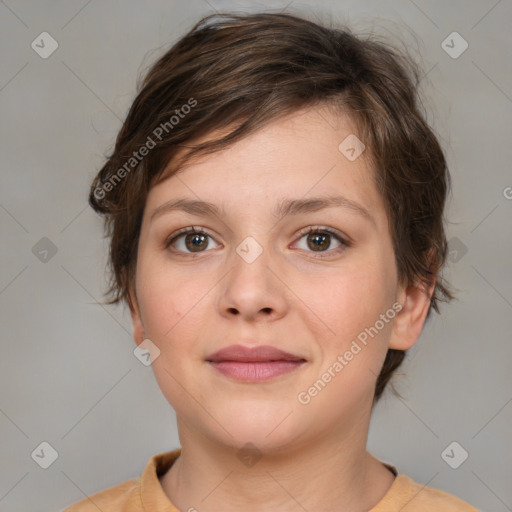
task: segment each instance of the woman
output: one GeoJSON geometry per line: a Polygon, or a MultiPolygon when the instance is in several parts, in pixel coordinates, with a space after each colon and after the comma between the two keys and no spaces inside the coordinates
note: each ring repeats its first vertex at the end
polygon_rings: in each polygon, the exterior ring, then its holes
{"type": "Polygon", "coordinates": [[[330,29],[289,14],[217,15],[204,18],[149,70],[118,137],[114,151],[92,184],[89,204],[105,217],[111,241],[111,303],[126,301],[130,308],[138,356],[151,365],[162,392],[176,412],[181,448],[152,457],[142,476],[88,497],[66,511],[251,511],[272,510],[285,511],[418,512],[430,510],[476,511],[460,499],[418,484],[366,451],[371,409],[409,348],[414,345],[432,308],[438,313],[438,301],[454,298],[440,274],[447,254],[442,214],[450,179],[442,149],[417,106],[418,75],[413,64],[387,45],[353,36],[348,30],[330,29]]]}

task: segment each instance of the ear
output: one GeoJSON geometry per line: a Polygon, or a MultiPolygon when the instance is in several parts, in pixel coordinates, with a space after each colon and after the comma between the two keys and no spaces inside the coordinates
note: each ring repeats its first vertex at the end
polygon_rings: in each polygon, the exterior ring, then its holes
{"type": "Polygon", "coordinates": [[[129,304],[131,318],[132,320],[133,337],[136,344],[138,345],[143,342],[146,337],[144,328],[141,317],[140,310],[133,285],[132,285],[129,292],[131,304],[129,304]]]}
{"type": "Polygon", "coordinates": [[[395,318],[389,343],[389,348],[404,351],[411,348],[416,342],[422,331],[430,305],[430,300],[434,291],[436,279],[434,277],[431,284],[427,286],[425,283],[421,283],[401,288],[397,298],[398,302],[402,305],[402,309],[398,313],[395,318]]]}

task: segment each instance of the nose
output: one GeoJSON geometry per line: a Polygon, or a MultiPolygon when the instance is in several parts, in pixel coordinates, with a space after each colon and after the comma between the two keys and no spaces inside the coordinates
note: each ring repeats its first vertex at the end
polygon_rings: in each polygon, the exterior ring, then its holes
{"type": "Polygon", "coordinates": [[[242,320],[254,322],[259,320],[274,321],[284,316],[289,306],[286,292],[287,288],[283,280],[278,277],[280,273],[276,263],[269,251],[264,249],[255,259],[246,256],[243,251],[244,247],[243,243],[232,259],[233,266],[219,288],[219,296],[217,304],[218,312],[223,316],[230,318],[237,316],[242,320]]]}

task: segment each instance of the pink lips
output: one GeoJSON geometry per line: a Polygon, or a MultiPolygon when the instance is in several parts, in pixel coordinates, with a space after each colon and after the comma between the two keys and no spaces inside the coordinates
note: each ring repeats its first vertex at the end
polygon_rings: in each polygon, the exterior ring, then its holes
{"type": "Polygon", "coordinates": [[[301,366],[305,361],[305,359],[277,349],[271,346],[261,346],[250,348],[239,345],[235,345],[219,350],[207,358],[207,361],[217,370],[221,373],[236,380],[246,382],[257,382],[269,380],[283,374],[288,373],[301,366]]]}

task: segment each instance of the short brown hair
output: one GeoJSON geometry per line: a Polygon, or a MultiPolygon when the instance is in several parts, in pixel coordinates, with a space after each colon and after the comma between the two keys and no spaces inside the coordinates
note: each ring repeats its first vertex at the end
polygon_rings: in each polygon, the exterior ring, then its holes
{"type": "MultiPolygon", "coordinates": [[[[427,317],[433,308],[439,314],[438,301],[448,302],[454,297],[440,274],[448,252],[443,223],[443,211],[450,178],[442,148],[419,108],[418,89],[420,74],[416,64],[403,53],[376,39],[358,37],[346,28],[330,28],[291,14],[262,13],[245,15],[221,13],[204,17],[151,67],[138,88],[138,92],[116,140],[115,148],[92,183],[88,202],[95,211],[104,215],[106,232],[110,239],[110,284],[107,294],[109,304],[125,301],[133,309],[130,292],[133,288],[141,223],[147,195],[151,186],[176,171],[162,173],[179,151],[188,148],[182,164],[195,154],[207,154],[224,148],[253,133],[270,122],[305,107],[327,104],[339,107],[354,120],[371,160],[376,184],[386,206],[400,284],[428,284],[437,277],[427,317]],[[190,142],[214,131],[228,129],[226,136],[194,145],[190,142]]],[[[405,352],[389,349],[376,385],[375,400],[379,398],[394,371],[402,362],[405,352]]]]}

